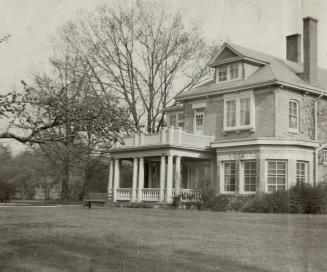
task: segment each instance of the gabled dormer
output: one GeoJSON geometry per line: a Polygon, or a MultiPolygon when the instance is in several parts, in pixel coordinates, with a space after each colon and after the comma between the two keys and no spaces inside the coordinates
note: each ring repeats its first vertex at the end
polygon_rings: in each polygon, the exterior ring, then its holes
{"type": "Polygon", "coordinates": [[[235,81],[247,79],[249,77],[261,67],[268,63],[257,59],[249,57],[245,55],[240,52],[233,46],[227,43],[225,43],[221,48],[215,57],[210,61],[209,66],[215,69],[215,81],[217,84],[221,83],[221,84],[235,81]]]}

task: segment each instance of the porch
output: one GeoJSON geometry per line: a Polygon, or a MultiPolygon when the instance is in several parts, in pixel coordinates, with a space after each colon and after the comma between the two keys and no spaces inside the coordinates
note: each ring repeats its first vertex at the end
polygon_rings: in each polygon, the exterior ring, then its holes
{"type": "Polygon", "coordinates": [[[125,145],[117,145],[110,152],[108,191],[114,201],[143,202],[160,202],[171,203],[175,195],[183,195],[185,201],[189,199],[195,201],[200,200],[200,195],[199,191],[203,186],[207,186],[209,182],[214,180],[214,164],[215,154],[207,146],[213,137],[205,136],[200,136],[202,141],[196,142],[196,140],[185,144],[183,142],[183,131],[179,129],[171,129],[165,129],[156,135],[138,134],[133,136],[127,141],[125,145]]]}

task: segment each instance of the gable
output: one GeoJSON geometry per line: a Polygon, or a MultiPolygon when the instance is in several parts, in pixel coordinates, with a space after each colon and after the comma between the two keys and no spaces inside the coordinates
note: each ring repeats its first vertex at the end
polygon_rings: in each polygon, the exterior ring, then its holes
{"type": "Polygon", "coordinates": [[[215,63],[217,62],[224,61],[228,59],[239,57],[239,55],[238,55],[228,48],[226,46],[223,50],[217,57],[214,61],[215,63]]]}

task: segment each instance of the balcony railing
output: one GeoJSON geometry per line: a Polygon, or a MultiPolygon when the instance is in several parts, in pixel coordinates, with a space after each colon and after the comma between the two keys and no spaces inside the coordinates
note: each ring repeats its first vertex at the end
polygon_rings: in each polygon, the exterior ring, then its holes
{"type": "Polygon", "coordinates": [[[180,128],[176,128],[172,127],[168,128],[164,127],[159,133],[149,134],[141,132],[124,138],[123,140],[123,144],[115,143],[114,148],[129,148],[143,146],[160,145],[167,144],[187,146],[203,148],[210,146],[210,142],[214,141],[214,136],[200,135],[185,132],[185,131],[180,128]]]}

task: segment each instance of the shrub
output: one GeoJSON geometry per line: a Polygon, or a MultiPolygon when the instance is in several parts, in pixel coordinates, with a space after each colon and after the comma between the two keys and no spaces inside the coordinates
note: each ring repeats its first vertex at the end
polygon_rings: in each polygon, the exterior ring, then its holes
{"type": "Polygon", "coordinates": [[[6,202],[10,201],[13,197],[16,191],[15,185],[12,183],[5,181],[2,179],[0,179],[0,202],[6,202]]]}

